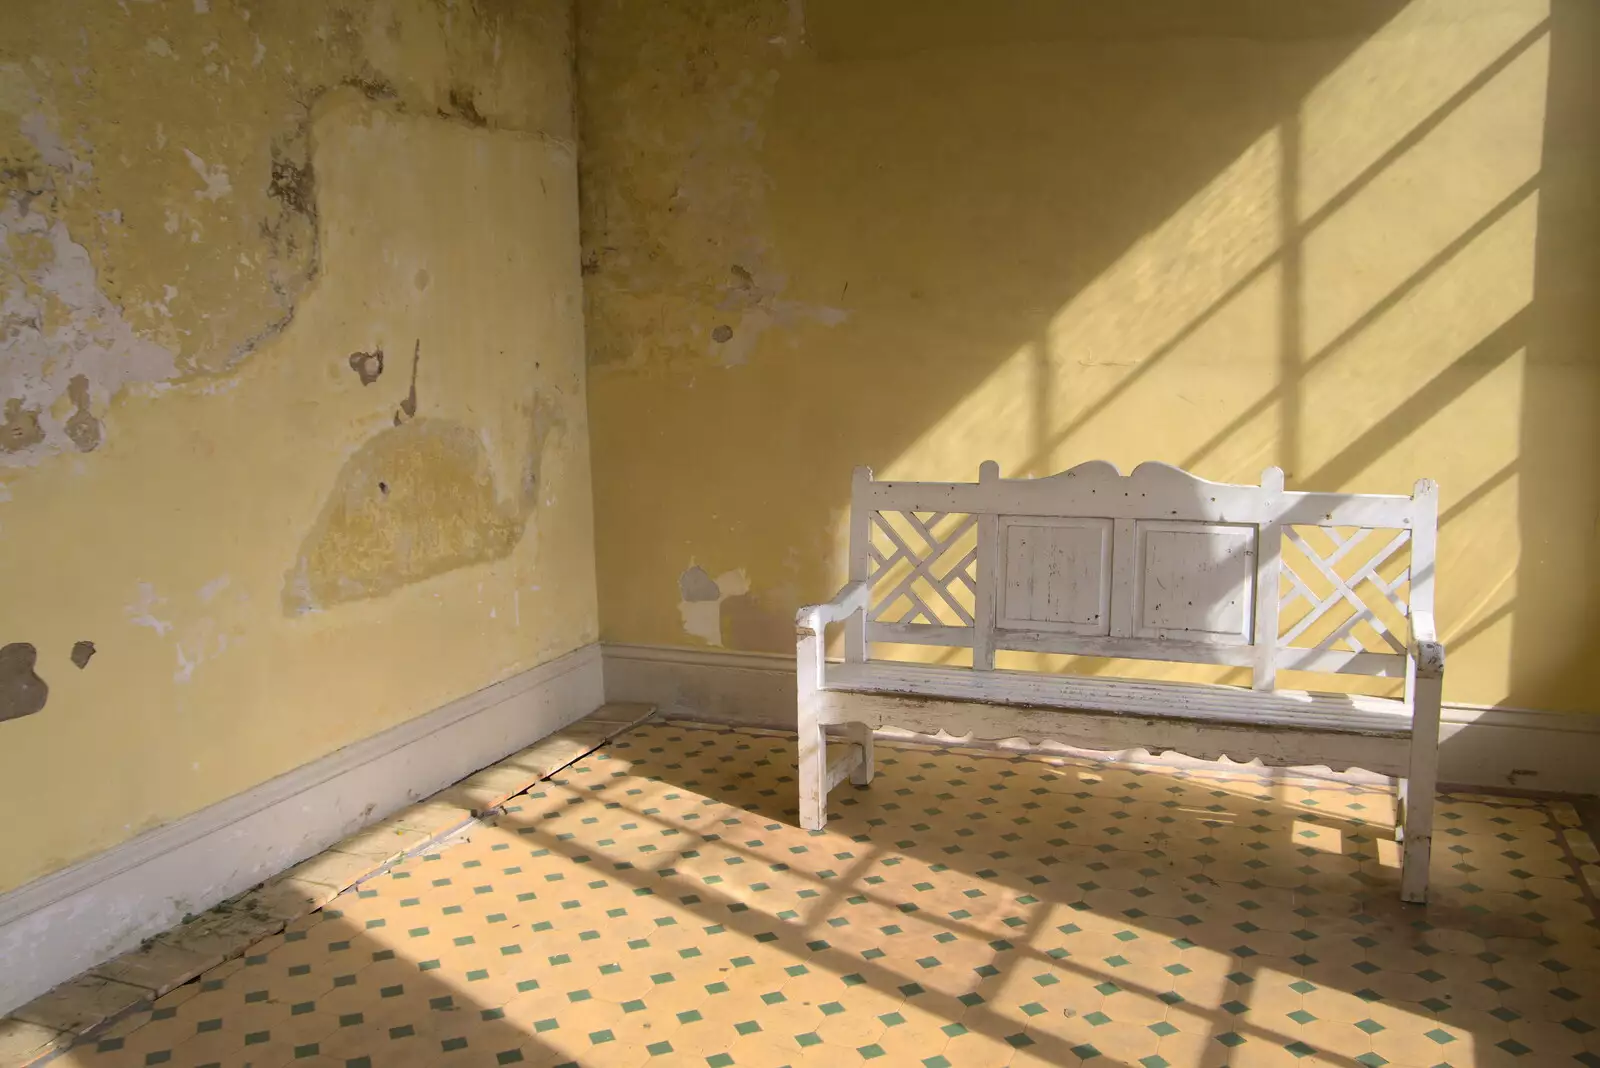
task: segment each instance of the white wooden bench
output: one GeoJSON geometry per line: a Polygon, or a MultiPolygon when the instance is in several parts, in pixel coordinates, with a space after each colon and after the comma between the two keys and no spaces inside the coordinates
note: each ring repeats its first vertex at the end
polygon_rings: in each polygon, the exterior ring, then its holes
{"type": "Polygon", "coordinates": [[[1048,739],[1099,750],[1175,750],[1197,758],[1259,759],[1273,766],[1357,767],[1400,779],[1401,896],[1412,903],[1426,900],[1444,653],[1432,621],[1438,487],[1421,479],[1410,497],[1285,491],[1282,471],[1269,467],[1258,486],[1211,483],[1164,464],[1145,463],[1125,477],[1107,462],[1090,462],[1046,479],[1005,480],[989,461],[975,484],[875,481],[866,467],[855,471],[850,532],[850,581],[830,603],[801,609],[797,622],[801,825],[814,830],[825,825],[828,792],[846,778],[865,786],[873,776],[872,731],[887,726],[958,737],[1048,739]],[[997,670],[996,656],[1011,651],[1128,659],[1227,665],[1250,670],[1252,686],[1150,681],[1096,674],[997,670]],[[1276,689],[1276,672],[1288,670],[1405,678],[1402,699],[1276,689]],[[949,647],[946,660],[971,660],[971,666],[873,659],[874,643],[949,647]],[[825,659],[825,627],[845,624],[844,662],[825,659]],[[829,725],[841,725],[848,753],[829,765],[824,740],[829,725]]]}

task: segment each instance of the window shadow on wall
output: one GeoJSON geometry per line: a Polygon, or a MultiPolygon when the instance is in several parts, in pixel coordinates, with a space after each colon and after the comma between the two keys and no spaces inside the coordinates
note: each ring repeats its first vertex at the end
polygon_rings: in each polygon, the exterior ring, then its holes
{"type": "MultiPolygon", "coordinates": [[[[874,350],[919,352],[922,363],[864,357],[837,371],[843,432],[817,443],[840,488],[849,462],[870,459],[880,477],[970,479],[980,459],[999,458],[1004,474],[1043,476],[1088,459],[1164,460],[1210,478],[1250,482],[1267,463],[1284,467],[1291,488],[1406,493],[1418,475],[1441,481],[1440,621],[1458,694],[1542,708],[1586,707],[1582,668],[1597,644],[1589,584],[1597,490],[1571,474],[1596,454],[1596,280],[1596,10],[1579,2],[1509,5],[1456,19],[1457,8],[1416,0],[1288,85],[1254,70],[1247,103],[1183,96],[1158,72],[1134,90],[1099,70],[1091,115],[1107,115],[1104,146],[1077,130],[1089,176],[1063,171],[1054,194],[1015,177],[1057,156],[1047,134],[1018,124],[1048,125],[1055,113],[1047,104],[1016,120],[1007,111],[955,166],[878,163],[891,174],[853,185],[845,162],[830,193],[900,189],[935,205],[920,233],[900,209],[864,195],[842,197],[855,237],[834,236],[865,260],[880,246],[909,250],[881,286],[942,287],[924,316],[901,310],[874,350]],[[1138,122],[1167,108],[1196,128],[1213,122],[1229,128],[1192,159],[1183,136],[1148,136],[1138,122]],[[975,327],[993,323],[992,337],[1030,320],[1041,325],[998,364],[970,358],[975,327]],[[1169,197],[1161,210],[1144,198],[1154,180],[1169,197]],[[1034,225],[1024,234],[1001,225],[1022,218],[1034,225]],[[885,431],[917,435],[906,444],[888,442],[885,431]],[[979,171],[1005,157],[1001,177],[979,171]],[[1041,278],[1065,296],[1046,298],[1041,278]]],[[[895,72],[909,85],[924,82],[913,56],[895,72]]],[[[971,85],[942,88],[953,100],[980,95],[971,85]]]]}

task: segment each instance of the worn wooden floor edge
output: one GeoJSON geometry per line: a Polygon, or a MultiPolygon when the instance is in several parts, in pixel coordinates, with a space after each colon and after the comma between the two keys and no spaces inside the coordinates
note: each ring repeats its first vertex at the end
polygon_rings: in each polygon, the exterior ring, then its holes
{"type": "MultiPolygon", "coordinates": [[[[25,916],[75,892],[93,886],[199,838],[338,777],[353,768],[370,764],[429,736],[490,711],[577,671],[587,670],[599,657],[598,649],[592,644],[493,684],[421,716],[364,739],[190,815],[172,821],[89,858],[49,874],[0,895],[0,931],[25,916]]],[[[468,768],[439,780],[439,786],[456,781],[468,768]]],[[[430,791],[427,787],[394,807],[430,791]]],[[[329,842],[343,836],[343,831],[329,836],[329,842]]],[[[585,714],[581,709],[573,712],[571,719],[585,714]]],[[[476,766],[491,763],[492,755],[476,766]]],[[[501,752],[521,747],[512,745],[501,752]]]]}
{"type": "MultiPolygon", "coordinates": [[[[599,649],[592,643],[468,695],[8,893],[0,901],[0,1012],[10,1011],[92,967],[133,949],[185,918],[235,896],[371,824],[580,719],[604,703],[599,649]],[[436,744],[442,731],[449,731],[450,745],[436,744]]],[[[0,1063],[6,1063],[17,1041],[0,1032],[0,1063]]]]}
{"type": "Polygon", "coordinates": [[[241,954],[252,944],[321,908],[343,891],[492,817],[508,799],[558,772],[655,715],[652,706],[607,704],[580,720],[388,818],[334,844],[325,851],[145,943],[140,948],[96,966],[20,1008],[0,1023],[0,1068],[27,1068],[44,1064],[218,964],[241,954]]]}
{"type": "MultiPolygon", "coordinates": [[[[649,702],[674,715],[688,714],[709,722],[793,729],[796,715],[795,660],[789,655],[668,646],[602,643],[607,700],[649,702]]],[[[1442,716],[1440,781],[1476,786],[1533,790],[1566,795],[1593,794],[1597,786],[1593,768],[1600,767],[1600,714],[1566,713],[1445,703],[1442,716]]]]}

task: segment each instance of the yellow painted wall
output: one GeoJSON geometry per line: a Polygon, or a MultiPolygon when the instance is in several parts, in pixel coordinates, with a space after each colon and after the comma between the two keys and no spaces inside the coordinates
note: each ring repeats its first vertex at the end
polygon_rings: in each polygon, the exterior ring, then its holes
{"type": "Polygon", "coordinates": [[[1267,464],[1283,465],[1293,488],[1406,493],[1419,475],[1439,480],[1443,497],[1438,618],[1451,649],[1448,700],[1564,710],[1600,708],[1588,670],[1596,655],[1600,278],[1600,7],[1585,0],[1384,0],[1339,4],[1245,0],[1129,4],[886,0],[582,0],[578,6],[583,215],[602,634],[609,641],[790,651],[795,606],[830,595],[844,575],[840,538],[852,464],[905,478],[970,479],[990,457],[1010,476],[1047,474],[1088,459],[1171,461],[1212,479],[1253,481],[1267,464]]]}
{"type": "Polygon", "coordinates": [[[102,3],[25,0],[8,6],[0,43],[0,646],[0,812],[9,813],[0,892],[594,640],[596,632],[572,92],[572,12],[565,0],[307,0],[102,3]],[[80,640],[96,649],[81,669],[71,656],[80,640]]]}

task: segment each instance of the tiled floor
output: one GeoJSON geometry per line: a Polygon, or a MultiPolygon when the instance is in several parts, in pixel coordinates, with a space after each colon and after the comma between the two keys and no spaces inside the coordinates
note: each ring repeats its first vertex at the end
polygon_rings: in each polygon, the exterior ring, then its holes
{"type": "Polygon", "coordinates": [[[1425,911],[1399,906],[1388,791],[1338,782],[1119,767],[1066,758],[880,746],[879,777],[868,790],[841,789],[827,833],[797,830],[792,738],[657,724],[641,727],[514,801],[496,826],[372,879],[306,919],[55,1062],[104,1068],[151,1065],[709,1065],[1140,1066],[1600,1066],[1600,928],[1556,827],[1571,810],[1521,799],[1460,797],[1443,799],[1431,904],[1425,911]]]}

